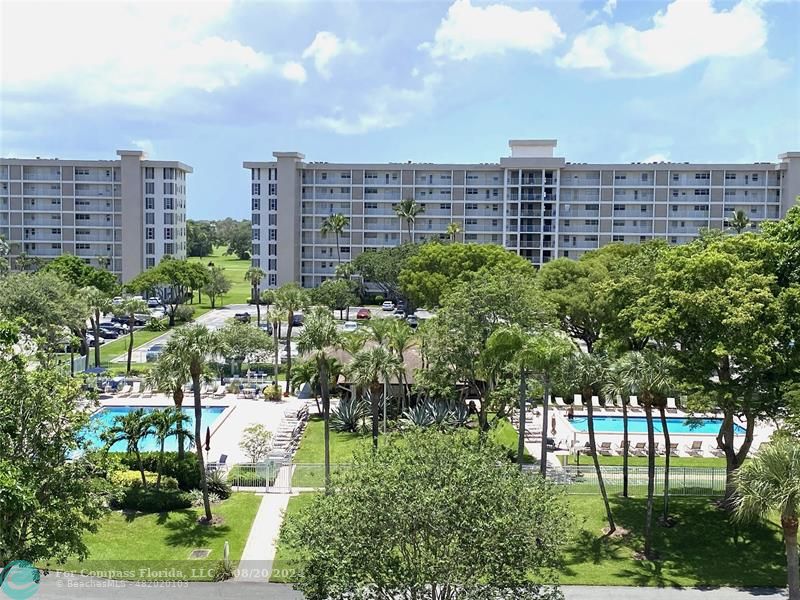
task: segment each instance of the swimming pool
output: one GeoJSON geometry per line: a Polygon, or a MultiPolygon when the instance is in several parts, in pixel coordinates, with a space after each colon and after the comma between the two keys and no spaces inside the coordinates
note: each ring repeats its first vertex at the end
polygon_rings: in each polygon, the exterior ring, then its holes
{"type": "MultiPolygon", "coordinates": [[[[111,427],[117,417],[125,415],[141,407],[147,412],[167,407],[141,406],[114,406],[103,408],[91,416],[90,427],[85,433],[86,437],[90,444],[96,447],[102,447],[103,443],[100,438],[101,433],[111,427]]],[[[222,406],[203,406],[201,422],[204,432],[206,427],[211,427],[226,407],[222,406]]],[[[154,451],[159,450],[158,440],[153,436],[148,436],[141,441],[139,446],[141,451],[154,451]]],[[[194,407],[183,407],[182,412],[187,415],[188,419],[185,423],[185,429],[194,432],[194,407]]],[[[177,437],[171,437],[166,440],[165,447],[166,451],[176,451],[178,446],[177,437]]],[[[127,446],[126,442],[120,441],[111,446],[111,451],[124,452],[127,446]]]]}
{"type": "MultiPolygon", "coordinates": [[[[719,431],[722,419],[710,418],[696,418],[688,419],[681,417],[668,417],[667,422],[670,433],[683,434],[710,435],[716,435],[719,431]]],[[[596,433],[623,433],[623,418],[618,416],[594,416],[594,424],[596,433]]],[[[630,434],[647,434],[646,417],[628,417],[628,428],[630,434]]],[[[588,432],[588,417],[576,417],[570,423],[579,432],[588,432]]],[[[654,430],[658,433],[662,433],[660,418],[654,416],[654,430]]],[[[734,431],[736,435],[743,435],[745,430],[734,423],[734,431]]]]}

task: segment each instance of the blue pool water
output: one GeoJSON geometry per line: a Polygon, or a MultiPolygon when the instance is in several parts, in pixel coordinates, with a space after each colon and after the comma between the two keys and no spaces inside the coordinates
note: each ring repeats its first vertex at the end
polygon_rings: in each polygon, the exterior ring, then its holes
{"type": "MultiPolygon", "coordinates": [[[[668,417],[667,422],[670,433],[683,434],[714,435],[718,433],[722,420],[713,418],[698,418],[688,420],[682,417],[668,417]]],[[[594,416],[595,432],[600,433],[623,433],[623,417],[611,416],[594,416]]],[[[629,434],[647,434],[646,417],[628,417],[628,424],[629,434]]],[[[587,417],[576,417],[570,422],[578,432],[588,432],[588,422],[587,417]]],[[[660,418],[654,418],[654,430],[658,433],[662,433],[660,418]]],[[[736,435],[743,435],[745,430],[734,423],[734,431],[736,435]]]]}
{"type": "MultiPolygon", "coordinates": [[[[105,407],[91,416],[90,428],[86,433],[86,438],[93,446],[100,447],[104,446],[99,436],[103,431],[111,427],[116,417],[125,415],[139,408],[144,408],[147,413],[162,407],[121,406],[123,407],[105,407]]],[[[201,422],[204,436],[206,427],[210,427],[226,408],[221,406],[214,407],[203,407],[201,422]]],[[[151,451],[158,450],[158,440],[153,436],[147,436],[140,444],[140,451],[151,451]]],[[[194,407],[183,407],[182,411],[187,415],[188,419],[185,423],[185,429],[194,433],[194,407]]],[[[177,437],[171,437],[166,440],[165,447],[166,451],[176,451],[178,446],[177,437]]],[[[120,441],[111,446],[111,451],[125,452],[127,446],[126,442],[120,441]]]]}

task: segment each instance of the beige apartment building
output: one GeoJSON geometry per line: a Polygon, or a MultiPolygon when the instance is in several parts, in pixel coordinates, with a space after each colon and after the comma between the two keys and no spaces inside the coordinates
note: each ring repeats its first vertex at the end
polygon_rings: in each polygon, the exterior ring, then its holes
{"type": "Polygon", "coordinates": [[[319,233],[327,216],[338,212],[350,218],[350,225],[340,238],[342,261],[350,260],[363,252],[396,245],[408,238],[405,224],[393,211],[400,199],[413,198],[425,207],[412,229],[415,241],[444,237],[449,223],[460,225],[459,242],[500,244],[539,265],[558,257],[577,258],[587,251],[612,242],[640,243],[657,237],[676,245],[695,239],[703,228],[723,228],[732,211],[743,210],[755,229],[761,221],[781,218],[800,196],[800,152],[784,153],[774,163],[730,164],[656,163],[604,164],[573,163],[554,155],[557,140],[510,140],[511,155],[491,164],[454,164],[404,163],[364,164],[309,162],[298,152],[273,152],[274,162],[243,162],[250,172],[253,234],[253,264],[267,272],[267,288],[293,281],[310,288],[333,276],[338,262],[335,236],[319,233]]]}
{"type": "Polygon", "coordinates": [[[0,159],[0,233],[9,243],[12,268],[17,267],[21,255],[45,261],[65,253],[74,254],[93,266],[107,267],[125,282],[158,263],[164,255],[186,258],[186,175],[192,172],[192,167],[176,161],[151,161],[142,151],[118,150],[118,160],[0,159]]]}

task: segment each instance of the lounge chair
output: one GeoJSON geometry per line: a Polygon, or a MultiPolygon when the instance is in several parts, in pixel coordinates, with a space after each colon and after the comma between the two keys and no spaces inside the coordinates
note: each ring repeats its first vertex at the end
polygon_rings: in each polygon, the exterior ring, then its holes
{"type": "Polygon", "coordinates": [[[670,443],[669,449],[669,453],[671,457],[679,457],[678,448],[679,444],[677,443],[670,443]]]}
{"type": "Polygon", "coordinates": [[[645,442],[637,442],[633,448],[631,452],[634,456],[647,456],[647,447],[645,442]]]}
{"type": "Polygon", "coordinates": [[[593,408],[601,410],[603,409],[603,407],[600,403],[599,398],[596,396],[592,396],[591,403],[593,408]]]}
{"type": "Polygon", "coordinates": [[[153,391],[151,387],[150,386],[146,386],[142,391],[141,396],[141,398],[148,398],[152,397],[153,393],[153,391]]]}
{"type": "Polygon", "coordinates": [[[667,405],[666,410],[670,412],[677,412],[678,410],[675,399],[673,398],[667,398],[667,405]]]}
{"type": "Polygon", "coordinates": [[[575,395],[573,399],[573,407],[576,409],[580,409],[584,408],[584,407],[581,396],[575,395]]]}
{"type": "Polygon", "coordinates": [[[567,408],[568,406],[562,397],[555,397],[554,400],[555,401],[555,405],[561,408],[567,408]]]}
{"type": "Polygon", "coordinates": [[[638,398],[632,395],[629,399],[629,408],[633,411],[638,411],[642,410],[642,408],[639,404],[638,402],[638,398]]]}
{"type": "Polygon", "coordinates": [[[687,447],[686,451],[690,456],[701,457],[703,456],[702,441],[700,440],[694,440],[691,445],[687,447]]]}
{"type": "Polygon", "coordinates": [[[120,396],[124,396],[126,397],[130,395],[131,389],[131,385],[126,383],[127,384],[124,384],[118,395],[120,396]]]}
{"type": "Polygon", "coordinates": [[[616,456],[611,446],[611,442],[601,442],[600,446],[598,449],[599,454],[606,456],[616,456]]]}
{"type": "Polygon", "coordinates": [[[713,447],[708,451],[715,457],[719,458],[723,458],[726,456],[724,452],[721,448],[717,447],[713,447]]]}
{"type": "Polygon", "coordinates": [[[227,390],[225,386],[225,385],[220,384],[214,393],[214,397],[216,398],[220,398],[224,397],[227,393],[227,390]]]}
{"type": "Polygon", "coordinates": [[[210,471],[224,470],[227,465],[227,460],[228,456],[225,454],[221,454],[219,459],[217,462],[209,463],[208,468],[209,472],[210,471]]]}
{"type": "MultiPolygon", "coordinates": [[[[625,452],[625,446],[624,442],[620,441],[619,445],[615,448],[615,452],[620,456],[624,456],[625,452]]],[[[630,441],[628,441],[627,446],[629,454],[630,454],[630,441]]]]}
{"type": "Polygon", "coordinates": [[[132,397],[136,396],[137,398],[140,394],[141,388],[141,382],[139,381],[134,381],[132,385],[132,390],[131,388],[130,396],[132,397]]]}

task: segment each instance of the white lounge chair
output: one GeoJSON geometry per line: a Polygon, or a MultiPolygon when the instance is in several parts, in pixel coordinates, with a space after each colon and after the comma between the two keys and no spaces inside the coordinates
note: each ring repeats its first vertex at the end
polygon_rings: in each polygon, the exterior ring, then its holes
{"type": "Polygon", "coordinates": [[[583,401],[582,403],[582,398],[578,395],[574,395],[573,400],[573,406],[576,408],[584,408],[583,401]]]}
{"type": "Polygon", "coordinates": [[[633,411],[638,411],[642,410],[642,408],[639,404],[638,402],[638,398],[634,396],[631,396],[629,400],[629,408],[633,411]]]}
{"type": "Polygon", "coordinates": [[[692,442],[691,446],[687,446],[686,451],[690,456],[701,457],[703,456],[702,441],[700,440],[696,440],[692,442]]]}
{"type": "Polygon", "coordinates": [[[131,389],[131,385],[126,383],[127,384],[124,384],[118,395],[126,397],[130,395],[131,389]]]}
{"type": "Polygon", "coordinates": [[[601,410],[603,409],[603,407],[600,403],[599,398],[596,396],[592,396],[591,402],[593,408],[601,410]]]}
{"type": "Polygon", "coordinates": [[[673,398],[667,398],[667,405],[666,410],[670,412],[677,412],[678,410],[675,399],[673,398]]]}
{"type": "Polygon", "coordinates": [[[132,388],[130,394],[131,397],[138,397],[140,396],[141,388],[141,382],[139,381],[134,381],[132,385],[132,388]]]}
{"type": "Polygon", "coordinates": [[[647,456],[647,451],[646,442],[637,442],[634,446],[630,453],[635,456],[647,456]]]}
{"type": "Polygon", "coordinates": [[[225,385],[220,384],[214,393],[214,397],[216,398],[220,398],[224,397],[227,393],[227,390],[225,386],[225,385]]]}
{"type": "Polygon", "coordinates": [[[141,398],[148,398],[152,397],[153,393],[153,391],[151,387],[150,386],[146,386],[143,390],[141,394],[141,398]]]}
{"type": "Polygon", "coordinates": [[[567,408],[568,406],[562,397],[555,397],[554,399],[556,406],[560,407],[561,408],[567,408]]]}

